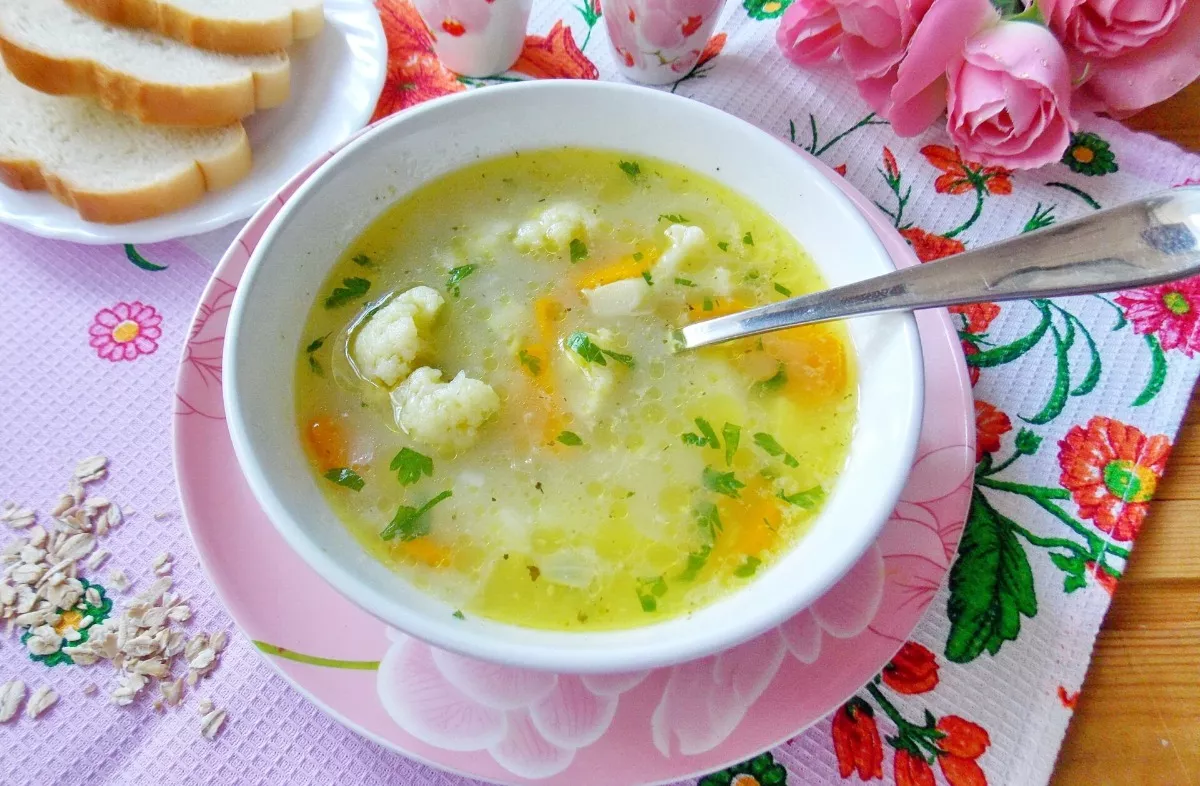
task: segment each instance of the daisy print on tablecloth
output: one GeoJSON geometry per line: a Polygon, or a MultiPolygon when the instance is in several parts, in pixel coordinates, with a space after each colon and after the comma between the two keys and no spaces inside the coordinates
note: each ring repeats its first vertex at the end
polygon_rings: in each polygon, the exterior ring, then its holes
{"type": "Polygon", "coordinates": [[[162,317],[153,306],[134,301],[130,302],[119,302],[110,308],[101,309],[95,316],[89,330],[90,339],[89,345],[95,349],[98,356],[111,362],[131,361],[143,355],[153,354],[158,348],[158,340],[162,335],[161,325],[162,317]]]}

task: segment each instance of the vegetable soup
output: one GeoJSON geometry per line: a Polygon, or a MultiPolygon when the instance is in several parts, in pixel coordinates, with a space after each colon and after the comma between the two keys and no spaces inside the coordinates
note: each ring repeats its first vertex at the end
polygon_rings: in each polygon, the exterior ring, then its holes
{"type": "Polygon", "coordinates": [[[296,368],[297,422],[317,479],[334,510],[365,549],[420,587],[444,599],[455,611],[535,628],[599,630],[640,626],[688,612],[737,589],[802,537],[843,467],[855,419],[856,387],[852,347],[842,325],[805,327],[675,355],[671,331],[683,325],[822,288],[822,278],[795,239],[760,208],[705,176],[665,162],[601,151],[556,148],[487,160],[439,178],[391,206],[345,251],[310,310],[296,368]]]}

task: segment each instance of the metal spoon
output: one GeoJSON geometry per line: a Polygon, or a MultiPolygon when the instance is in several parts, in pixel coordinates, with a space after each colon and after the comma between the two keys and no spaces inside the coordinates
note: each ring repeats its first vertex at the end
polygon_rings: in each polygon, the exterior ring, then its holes
{"type": "Polygon", "coordinates": [[[677,349],[690,349],[766,332],[808,324],[891,311],[925,309],[955,304],[1088,294],[1156,284],[1200,274],[1200,187],[1176,189],[938,261],[911,267],[855,283],[688,325],[677,332],[677,349]]]}

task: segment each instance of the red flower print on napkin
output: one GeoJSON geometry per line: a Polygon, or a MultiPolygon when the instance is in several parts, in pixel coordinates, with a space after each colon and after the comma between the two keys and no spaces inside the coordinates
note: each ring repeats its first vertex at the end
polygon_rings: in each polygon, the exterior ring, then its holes
{"type": "Polygon", "coordinates": [[[372,118],[373,122],[424,101],[467,89],[453,73],[444,67],[433,54],[431,36],[417,12],[408,0],[378,0],[377,4],[389,46],[388,69],[384,87],[372,118]]]}
{"type": "Polygon", "coordinates": [[[907,641],[897,654],[883,669],[881,675],[883,682],[898,693],[912,695],[924,693],[934,689],[938,683],[938,666],[934,653],[925,647],[913,641],[907,641]]]}
{"type": "Polygon", "coordinates": [[[963,315],[965,322],[965,328],[967,332],[977,335],[983,334],[1001,311],[1000,306],[991,302],[984,302],[964,305],[953,305],[948,307],[950,313],[963,315]]]}
{"type": "Polygon", "coordinates": [[[980,461],[985,453],[994,453],[1000,449],[1002,435],[1012,430],[1012,425],[1008,416],[991,404],[977,399],[974,403],[976,420],[976,461],[980,461]]]}
{"type": "Polygon", "coordinates": [[[1200,349],[1200,278],[1193,278],[1173,283],[1124,292],[1116,298],[1137,333],[1156,336],[1163,350],[1179,349],[1190,358],[1200,349]]]}
{"type": "Polygon", "coordinates": [[[1010,195],[1013,190],[1010,170],[999,166],[985,166],[979,163],[964,161],[956,149],[940,145],[926,145],[920,151],[932,165],[943,172],[935,181],[935,190],[939,193],[956,195],[970,192],[980,185],[990,193],[998,195],[1010,195]]]}
{"type": "Polygon", "coordinates": [[[863,780],[882,778],[882,743],[871,706],[858,697],[854,697],[835,713],[832,724],[832,733],[835,752],[841,777],[846,779],[854,772],[863,780]]]}
{"type": "Polygon", "coordinates": [[[929,262],[963,252],[966,246],[959,240],[930,233],[918,227],[911,227],[900,230],[900,234],[909,242],[920,262],[929,262]]]}
{"type": "Polygon", "coordinates": [[[920,756],[903,749],[897,749],[894,759],[895,786],[937,786],[932,769],[927,761],[920,756]]]}
{"type": "Polygon", "coordinates": [[[598,79],[598,70],[577,46],[571,29],[558,20],[546,36],[532,35],[526,36],[524,48],[512,70],[537,78],[598,79]]]}
{"type": "Polygon", "coordinates": [[[153,307],[135,301],[131,303],[119,302],[110,308],[102,309],[95,315],[93,323],[89,329],[90,340],[89,345],[96,349],[98,356],[112,362],[131,361],[142,355],[153,354],[158,348],[157,340],[162,336],[161,324],[162,318],[153,307]]]}
{"type": "Polygon", "coordinates": [[[1137,428],[1106,417],[1095,416],[1084,426],[1074,426],[1060,442],[1059,462],[1061,468],[1060,485],[1071,492],[1082,518],[1092,520],[1099,529],[1120,541],[1131,541],[1136,537],[1148,511],[1148,505],[1164,472],[1171,445],[1165,435],[1147,436],[1137,428]]]}

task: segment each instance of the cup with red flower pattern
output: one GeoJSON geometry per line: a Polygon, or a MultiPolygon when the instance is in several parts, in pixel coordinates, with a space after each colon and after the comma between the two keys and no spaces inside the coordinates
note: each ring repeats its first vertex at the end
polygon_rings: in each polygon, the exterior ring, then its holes
{"type": "Polygon", "coordinates": [[[604,15],[614,58],[621,73],[630,80],[651,85],[671,84],[686,76],[697,64],[715,28],[725,0],[608,0],[604,15]]]}
{"type": "Polygon", "coordinates": [[[467,77],[487,77],[507,71],[517,60],[523,48],[532,0],[414,0],[414,5],[432,34],[435,54],[448,69],[467,77]]]}

